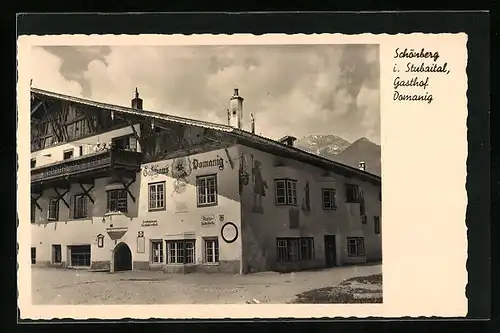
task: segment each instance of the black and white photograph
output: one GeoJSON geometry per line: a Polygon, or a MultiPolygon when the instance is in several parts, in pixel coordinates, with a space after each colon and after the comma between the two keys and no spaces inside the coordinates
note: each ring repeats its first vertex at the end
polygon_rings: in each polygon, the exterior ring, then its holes
{"type": "Polygon", "coordinates": [[[161,46],[41,46],[32,50],[31,107],[31,233],[32,294],[34,304],[46,304],[295,303],[382,303],[382,273],[379,48],[377,44],[339,44],[335,45],[161,46]]]}
{"type": "Polygon", "coordinates": [[[467,36],[462,34],[362,35],[139,35],[135,36],[73,35],[22,36],[18,42],[18,157],[19,242],[18,283],[21,317],[33,319],[71,318],[76,319],[302,318],[440,316],[458,316],[467,312],[467,230],[464,222],[467,205],[466,179],[467,147],[467,36]],[[443,191],[435,191],[430,184],[438,184],[443,191]]]}

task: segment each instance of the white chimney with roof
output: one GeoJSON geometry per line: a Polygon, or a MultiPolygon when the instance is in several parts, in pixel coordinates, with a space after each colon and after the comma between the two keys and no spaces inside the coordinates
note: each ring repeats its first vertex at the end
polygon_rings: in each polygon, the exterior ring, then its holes
{"type": "Polygon", "coordinates": [[[359,169],[365,171],[366,169],[366,165],[364,161],[360,161],[359,164],[359,169]]]}
{"type": "Polygon", "coordinates": [[[243,101],[244,99],[240,96],[239,95],[239,89],[235,88],[234,91],[233,95],[230,99],[230,107],[228,115],[229,123],[229,125],[239,129],[241,129],[243,125],[243,101]]]}

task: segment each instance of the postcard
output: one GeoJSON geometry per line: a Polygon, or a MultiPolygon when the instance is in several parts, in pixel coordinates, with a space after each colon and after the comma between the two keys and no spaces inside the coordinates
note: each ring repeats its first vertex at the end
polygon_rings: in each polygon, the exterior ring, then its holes
{"type": "Polygon", "coordinates": [[[467,157],[467,34],[411,34],[223,35],[25,35],[18,37],[18,245],[18,303],[21,319],[232,318],[418,317],[422,316],[461,317],[467,313],[466,161],[467,157]]]}

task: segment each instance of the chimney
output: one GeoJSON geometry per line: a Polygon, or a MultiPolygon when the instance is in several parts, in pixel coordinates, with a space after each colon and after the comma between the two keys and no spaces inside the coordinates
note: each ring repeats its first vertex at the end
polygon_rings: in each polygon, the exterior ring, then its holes
{"type": "Polygon", "coordinates": [[[251,133],[253,133],[254,135],[255,131],[255,119],[253,113],[250,114],[251,118],[251,133]]]}
{"type": "Polygon", "coordinates": [[[277,141],[281,142],[280,143],[285,145],[292,146],[293,148],[294,144],[294,140],[295,141],[298,139],[292,136],[285,136],[277,141]]]}
{"type": "Polygon", "coordinates": [[[136,86],[135,93],[135,97],[131,102],[131,106],[133,109],[137,109],[142,110],[143,108],[143,100],[139,97],[139,93],[137,88],[136,86]]]}
{"type": "Polygon", "coordinates": [[[359,169],[364,171],[366,170],[366,166],[365,162],[361,161],[359,163],[359,169]]]}
{"type": "Polygon", "coordinates": [[[240,96],[239,95],[239,89],[235,88],[234,91],[233,95],[230,99],[230,107],[228,117],[230,126],[241,129],[243,124],[243,108],[242,104],[244,99],[240,96]]]}

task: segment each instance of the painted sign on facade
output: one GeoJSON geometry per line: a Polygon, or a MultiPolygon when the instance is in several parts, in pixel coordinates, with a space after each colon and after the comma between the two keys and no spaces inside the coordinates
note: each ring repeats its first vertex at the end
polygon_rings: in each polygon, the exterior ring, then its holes
{"type": "Polygon", "coordinates": [[[204,226],[211,225],[215,224],[215,216],[213,215],[202,215],[201,218],[201,225],[204,226]]]}
{"type": "Polygon", "coordinates": [[[224,170],[225,165],[224,164],[224,159],[218,155],[217,156],[217,157],[213,159],[209,160],[203,160],[201,161],[197,159],[193,159],[192,164],[193,170],[217,167],[220,171],[224,170]]]}
{"type": "Polygon", "coordinates": [[[142,220],[141,226],[147,227],[148,226],[156,226],[158,225],[158,221],[156,220],[144,220],[143,222],[142,220]]]}
{"type": "Polygon", "coordinates": [[[143,176],[145,177],[149,177],[153,179],[154,179],[160,175],[168,175],[170,170],[169,166],[167,165],[162,165],[156,164],[154,165],[148,166],[144,166],[143,169],[143,176]]]}

